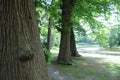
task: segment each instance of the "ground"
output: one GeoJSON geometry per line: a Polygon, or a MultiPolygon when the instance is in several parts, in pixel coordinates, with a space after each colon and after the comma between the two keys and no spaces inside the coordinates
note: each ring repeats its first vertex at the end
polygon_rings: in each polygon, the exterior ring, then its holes
{"type": "MultiPolygon", "coordinates": [[[[55,61],[52,62],[52,64],[48,65],[48,71],[51,77],[52,75],[53,79],[54,80],[120,80],[120,51],[117,49],[116,51],[115,49],[111,50],[112,49],[106,50],[93,47],[92,48],[88,47],[86,48],[80,48],[78,49],[79,53],[83,56],[79,58],[73,58],[73,65],[69,66],[67,65],[63,65],[59,64],[55,61]]],[[[56,53],[52,51],[54,54],[56,53]]]]}

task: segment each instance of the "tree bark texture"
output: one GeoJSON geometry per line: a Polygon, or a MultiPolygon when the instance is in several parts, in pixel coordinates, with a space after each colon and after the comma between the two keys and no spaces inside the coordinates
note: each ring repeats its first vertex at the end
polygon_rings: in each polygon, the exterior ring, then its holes
{"type": "Polygon", "coordinates": [[[49,80],[49,79],[46,66],[45,65],[45,60],[41,46],[41,43],[40,43],[38,30],[36,22],[35,13],[35,9],[33,0],[0,0],[0,80],[49,80]]]}
{"type": "Polygon", "coordinates": [[[71,57],[70,44],[70,33],[66,32],[62,33],[64,32],[61,33],[61,38],[60,49],[58,57],[58,61],[60,62],[64,62],[69,63],[71,61],[71,57]]]}
{"type": "Polygon", "coordinates": [[[71,56],[70,45],[70,37],[71,23],[72,9],[71,0],[62,0],[62,7],[61,5],[62,13],[62,24],[61,37],[60,48],[58,57],[58,61],[63,62],[68,62],[68,64],[71,60],[71,56]]]}
{"type": "Polygon", "coordinates": [[[71,28],[70,43],[71,55],[71,56],[76,57],[80,56],[77,50],[76,46],[74,33],[73,28],[71,28]]]}

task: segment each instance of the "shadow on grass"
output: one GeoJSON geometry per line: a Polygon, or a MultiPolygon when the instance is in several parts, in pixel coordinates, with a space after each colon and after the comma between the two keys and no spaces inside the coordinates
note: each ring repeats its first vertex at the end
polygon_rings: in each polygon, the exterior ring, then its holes
{"type": "Polygon", "coordinates": [[[99,58],[87,57],[83,57],[79,60],[73,60],[73,65],[69,66],[71,65],[66,65],[58,64],[55,60],[54,58],[54,62],[53,60],[52,65],[54,65],[54,68],[60,71],[69,75],[80,79],[91,78],[93,78],[90,80],[120,80],[120,75],[119,77],[120,73],[120,65],[117,65],[112,63],[108,63],[103,61],[105,59],[103,58],[99,58]]]}

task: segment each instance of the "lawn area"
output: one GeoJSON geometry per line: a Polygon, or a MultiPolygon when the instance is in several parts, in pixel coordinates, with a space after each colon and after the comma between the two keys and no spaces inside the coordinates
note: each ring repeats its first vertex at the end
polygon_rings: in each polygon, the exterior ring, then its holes
{"type": "MultiPolygon", "coordinates": [[[[111,51],[112,52],[110,54],[112,53],[113,49],[112,51],[111,50],[98,50],[99,51],[95,51],[96,53],[94,54],[97,54],[102,55],[102,57],[96,56],[96,57],[94,56],[93,58],[92,54],[93,55],[92,53],[91,56],[87,56],[83,56],[78,59],[80,60],[73,59],[72,63],[74,64],[72,65],[66,65],[58,64],[55,60],[56,58],[55,57],[57,57],[57,54],[53,54],[54,56],[54,59],[51,65],[52,65],[55,67],[53,68],[63,73],[76,78],[79,80],[88,80],[86,79],[93,80],[120,80],[120,65],[119,60],[120,62],[120,57],[119,55],[115,56],[111,55],[111,57],[107,55],[103,56],[103,54],[102,51],[107,51],[109,52],[111,51]]],[[[86,53],[89,54],[91,53],[86,53]]],[[[89,50],[88,52],[90,52],[89,50]]],[[[118,52],[117,50],[116,52],[118,52]]],[[[85,52],[84,54],[86,54],[85,52]]]]}

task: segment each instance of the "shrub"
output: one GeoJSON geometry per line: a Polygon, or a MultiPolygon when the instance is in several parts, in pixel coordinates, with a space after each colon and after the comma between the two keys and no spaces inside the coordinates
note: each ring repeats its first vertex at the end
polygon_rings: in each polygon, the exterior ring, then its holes
{"type": "Polygon", "coordinates": [[[49,64],[51,63],[51,56],[52,54],[46,49],[45,48],[44,52],[46,63],[49,64]]]}

